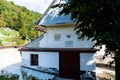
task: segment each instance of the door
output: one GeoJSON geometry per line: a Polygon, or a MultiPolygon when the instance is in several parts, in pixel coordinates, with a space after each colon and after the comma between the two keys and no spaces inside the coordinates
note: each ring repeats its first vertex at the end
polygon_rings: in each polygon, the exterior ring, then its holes
{"type": "Polygon", "coordinates": [[[65,51],[59,53],[59,69],[60,77],[65,78],[67,78],[79,80],[80,78],[80,61],[79,52],[72,51],[68,51],[64,52],[65,51]]]}

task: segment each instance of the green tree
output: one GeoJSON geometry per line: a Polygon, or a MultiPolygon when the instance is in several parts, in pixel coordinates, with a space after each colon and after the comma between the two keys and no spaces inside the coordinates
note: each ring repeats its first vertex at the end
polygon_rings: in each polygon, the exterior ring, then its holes
{"type": "Polygon", "coordinates": [[[29,31],[28,36],[30,40],[33,40],[38,37],[38,31],[36,31],[33,29],[29,31]]]}
{"type": "Polygon", "coordinates": [[[0,11],[0,27],[5,27],[6,26],[6,22],[4,21],[4,17],[2,13],[2,11],[0,11]]]}
{"type": "Polygon", "coordinates": [[[19,34],[20,32],[21,39],[26,40],[27,36],[27,29],[24,25],[23,27],[19,29],[19,34]]]}
{"type": "Polygon", "coordinates": [[[40,14],[39,13],[28,10],[27,8],[23,6],[23,7],[13,4],[15,3],[11,1],[7,2],[7,0],[0,0],[0,28],[1,26],[4,27],[9,27],[9,28],[17,31],[21,31],[18,33],[20,33],[20,37],[23,39],[27,39],[27,38],[31,39],[35,39],[36,38],[38,33],[33,30],[34,26],[35,26],[34,23],[36,20],[38,18],[42,15],[40,14]]]}
{"type": "Polygon", "coordinates": [[[114,53],[115,53],[115,61],[116,67],[115,65],[116,76],[116,80],[119,80],[120,78],[119,73],[120,75],[120,66],[119,68],[120,62],[120,0],[68,0],[68,2],[66,3],[61,4],[57,4],[52,7],[54,7],[58,6],[59,7],[63,7],[62,12],[61,10],[60,14],[64,14],[66,15],[71,14],[71,19],[76,21],[76,23],[75,27],[76,33],[78,33],[82,32],[81,36],[78,37],[80,38],[86,36],[87,36],[89,40],[89,38],[93,38],[93,41],[96,41],[95,46],[102,46],[100,45],[105,44],[108,50],[114,53]]]}

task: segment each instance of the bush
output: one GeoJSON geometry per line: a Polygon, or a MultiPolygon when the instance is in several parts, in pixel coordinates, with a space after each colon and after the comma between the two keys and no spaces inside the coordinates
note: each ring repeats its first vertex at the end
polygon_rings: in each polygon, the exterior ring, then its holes
{"type": "Polygon", "coordinates": [[[9,78],[4,75],[0,75],[0,80],[9,80],[9,78]]]}
{"type": "Polygon", "coordinates": [[[14,42],[15,38],[8,38],[4,39],[4,41],[9,42],[14,42]]]}
{"type": "MultiPolygon", "coordinates": [[[[23,80],[39,80],[38,78],[32,75],[28,75],[28,73],[24,71],[21,71],[23,80]]],[[[39,79],[41,80],[43,79],[39,79]]]]}
{"type": "Polygon", "coordinates": [[[20,46],[25,44],[25,40],[20,39],[17,41],[17,45],[20,46]]]}
{"type": "Polygon", "coordinates": [[[37,80],[37,78],[35,76],[31,75],[30,75],[25,79],[28,80],[37,80]]]}
{"type": "Polygon", "coordinates": [[[0,47],[2,44],[2,40],[0,40],[0,47]]]}
{"type": "Polygon", "coordinates": [[[17,74],[13,74],[5,72],[7,71],[1,70],[0,73],[0,80],[19,80],[19,75],[17,74]]]}
{"type": "Polygon", "coordinates": [[[19,79],[19,75],[15,74],[12,74],[10,78],[10,80],[18,80],[19,79]]]}

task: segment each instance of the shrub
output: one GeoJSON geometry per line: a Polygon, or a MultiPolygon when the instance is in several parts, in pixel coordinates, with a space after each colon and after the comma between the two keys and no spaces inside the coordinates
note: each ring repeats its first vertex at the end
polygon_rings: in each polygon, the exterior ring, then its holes
{"type": "Polygon", "coordinates": [[[17,41],[17,45],[20,46],[25,44],[25,40],[20,39],[18,40],[17,41]]]}
{"type": "Polygon", "coordinates": [[[7,71],[1,70],[0,75],[0,80],[19,80],[19,75],[17,74],[13,74],[5,72],[7,71]]]}

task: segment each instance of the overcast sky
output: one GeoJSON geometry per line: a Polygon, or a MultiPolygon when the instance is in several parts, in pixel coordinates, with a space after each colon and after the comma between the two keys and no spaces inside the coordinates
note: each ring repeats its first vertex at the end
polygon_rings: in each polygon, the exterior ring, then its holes
{"type": "Polygon", "coordinates": [[[40,13],[44,13],[44,12],[53,0],[6,0],[8,1],[12,1],[16,4],[21,6],[25,6],[26,8],[40,13]]]}

